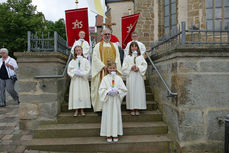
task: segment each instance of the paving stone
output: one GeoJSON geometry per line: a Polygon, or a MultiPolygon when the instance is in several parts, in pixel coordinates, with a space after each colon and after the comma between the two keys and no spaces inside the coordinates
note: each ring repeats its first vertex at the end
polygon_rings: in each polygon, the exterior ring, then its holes
{"type": "Polygon", "coordinates": [[[1,134],[0,135],[0,139],[2,139],[2,137],[6,136],[1,134]]]}
{"type": "Polygon", "coordinates": [[[23,135],[21,138],[21,140],[32,140],[32,135],[23,135]]]}
{"type": "Polygon", "coordinates": [[[32,136],[30,131],[23,131],[19,129],[19,116],[18,105],[12,100],[13,101],[9,100],[11,101],[7,101],[7,106],[3,108],[0,108],[0,153],[23,153],[25,152],[25,148],[29,141],[30,139],[31,141],[32,136]]]}
{"type": "Polygon", "coordinates": [[[2,134],[12,134],[13,132],[13,130],[3,130],[2,134]]]}
{"type": "Polygon", "coordinates": [[[4,130],[7,126],[0,126],[0,131],[4,130]]]}
{"type": "Polygon", "coordinates": [[[4,140],[3,139],[2,144],[7,145],[11,144],[13,141],[11,140],[4,140]]]}
{"type": "MultiPolygon", "coordinates": [[[[6,123],[0,123],[0,126],[6,126],[8,124],[6,123]]],[[[2,119],[1,121],[3,121],[2,119]]]]}
{"type": "Polygon", "coordinates": [[[26,147],[24,146],[17,146],[17,149],[16,147],[15,152],[20,153],[24,152],[24,151],[26,147]]]}
{"type": "Polygon", "coordinates": [[[12,135],[6,135],[1,139],[6,140],[8,140],[12,138],[14,136],[12,135]]]}
{"type": "Polygon", "coordinates": [[[33,150],[28,150],[28,151],[24,153],[39,153],[39,151],[33,150]]]}
{"type": "Polygon", "coordinates": [[[8,123],[7,126],[13,126],[13,127],[17,125],[17,123],[13,122],[15,123],[8,123]]]}

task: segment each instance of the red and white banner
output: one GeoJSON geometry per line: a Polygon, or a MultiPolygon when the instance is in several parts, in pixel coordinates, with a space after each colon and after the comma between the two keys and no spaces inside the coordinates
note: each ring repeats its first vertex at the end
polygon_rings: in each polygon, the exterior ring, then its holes
{"type": "Polygon", "coordinates": [[[140,13],[136,14],[125,16],[122,17],[122,47],[123,49],[126,48],[127,43],[131,41],[132,40],[131,37],[132,32],[134,32],[136,25],[137,24],[140,13]]]}
{"type": "Polygon", "coordinates": [[[66,31],[67,35],[68,45],[70,48],[74,43],[74,41],[79,39],[79,33],[80,31],[84,31],[85,33],[86,34],[84,39],[89,42],[89,33],[88,16],[88,12],[87,8],[80,8],[82,9],[77,9],[67,10],[65,11],[66,23],[66,31]]]}

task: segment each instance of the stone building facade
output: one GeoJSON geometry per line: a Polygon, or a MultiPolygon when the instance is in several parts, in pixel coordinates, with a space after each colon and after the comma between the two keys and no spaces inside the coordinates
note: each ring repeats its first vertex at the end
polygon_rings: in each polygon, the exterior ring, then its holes
{"type": "Polygon", "coordinates": [[[190,29],[198,29],[196,28],[205,29],[212,29],[214,28],[220,30],[220,26],[224,30],[229,22],[228,12],[229,2],[226,0],[164,0],[106,0],[107,7],[111,17],[112,22],[116,23],[116,26],[113,26],[113,32],[119,39],[121,42],[121,17],[129,14],[128,8],[130,9],[132,14],[137,13],[141,13],[136,27],[136,31],[140,35],[139,40],[143,42],[146,46],[149,50],[152,46],[153,42],[160,41],[164,34],[172,34],[180,29],[181,22],[186,22],[187,28],[190,29]]]}
{"type": "MultiPolygon", "coordinates": [[[[229,74],[229,55],[228,37],[227,33],[208,33],[206,38],[205,32],[198,35],[186,34],[186,40],[195,40],[197,43],[192,45],[185,45],[175,43],[174,45],[170,42],[168,46],[155,50],[152,57],[162,75],[165,79],[171,89],[179,94],[174,98],[167,98],[167,92],[161,81],[154,70],[152,72],[152,65],[148,70],[148,74],[154,95],[155,101],[157,101],[160,109],[164,115],[164,119],[168,124],[170,128],[170,133],[178,145],[178,151],[185,153],[201,153],[205,152],[214,153],[223,153],[224,130],[223,117],[229,113],[228,97],[229,85],[225,83],[228,82],[229,74]],[[219,43],[214,45],[208,44],[202,45],[197,41],[212,41],[214,38],[219,43]],[[220,44],[220,41],[228,42],[225,44],[220,44]]],[[[133,0],[133,13],[141,13],[135,30],[139,35],[139,40],[146,45],[147,51],[154,45],[177,33],[182,30],[181,23],[185,21],[187,30],[227,30],[229,19],[229,1],[225,0],[133,0]]],[[[117,4],[126,3],[122,1],[115,2],[113,1],[108,4],[111,9],[117,4]]],[[[115,15],[111,13],[112,23],[117,16],[123,16],[123,13],[115,15]]]]}
{"type": "MultiPolygon", "coordinates": [[[[229,49],[227,33],[223,33],[221,41],[228,42],[224,45],[219,43],[214,45],[208,44],[202,45],[197,43],[192,45],[173,44],[170,42],[166,44],[159,49],[154,51],[153,59],[172,91],[177,92],[178,96],[174,98],[167,98],[167,92],[161,81],[156,73],[150,64],[148,74],[154,95],[155,101],[157,101],[161,110],[164,115],[164,119],[169,125],[171,135],[178,144],[179,151],[185,153],[201,153],[205,152],[218,153],[223,153],[224,129],[223,118],[229,113],[228,96],[229,85],[224,83],[228,82],[229,74],[229,57],[228,53],[229,49]]],[[[134,13],[141,13],[136,30],[140,35],[140,41],[146,44],[147,48],[151,48],[152,44],[163,41],[166,35],[171,35],[175,34],[181,30],[181,22],[186,22],[186,29],[193,30],[203,29],[204,30],[227,30],[227,24],[229,16],[228,1],[224,0],[219,1],[213,0],[141,0],[134,0],[134,13]]],[[[219,40],[219,33],[209,33],[206,39],[201,32],[199,41],[211,41],[214,39],[219,40]],[[212,38],[214,34],[216,37],[212,38]]],[[[199,39],[196,35],[186,34],[186,41],[193,39],[199,39]]]]}

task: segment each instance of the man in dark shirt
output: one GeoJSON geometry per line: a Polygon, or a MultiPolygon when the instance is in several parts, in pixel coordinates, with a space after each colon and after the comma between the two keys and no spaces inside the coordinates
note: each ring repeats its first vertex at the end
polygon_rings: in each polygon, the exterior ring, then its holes
{"type": "Polygon", "coordinates": [[[1,54],[2,58],[0,58],[0,107],[2,107],[6,106],[5,90],[7,90],[7,91],[15,101],[19,104],[19,98],[17,93],[14,88],[14,87],[16,80],[16,74],[15,70],[17,70],[18,66],[16,60],[8,56],[8,51],[6,48],[2,48],[1,50],[0,48],[0,56],[1,54]]]}

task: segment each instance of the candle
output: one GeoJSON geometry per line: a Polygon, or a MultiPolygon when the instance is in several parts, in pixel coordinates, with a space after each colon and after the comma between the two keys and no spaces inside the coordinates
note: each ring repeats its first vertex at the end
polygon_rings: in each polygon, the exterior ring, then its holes
{"type": "Polygon", "coordinates": [[[134,64],[136,64],[136,56],[134,56],[134,64]]]}
{"type": "Polygon", "coordinates": [[[78,63],[78,67],[80,70],[80,59],[78,63]]]}
{"type": "Polygon", "coordinates": [[[114,88],[115,82],[113,78],[112,83],[112,88],[114,88]]]}

